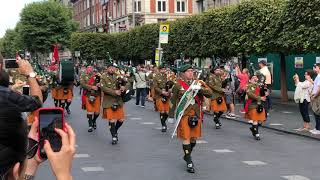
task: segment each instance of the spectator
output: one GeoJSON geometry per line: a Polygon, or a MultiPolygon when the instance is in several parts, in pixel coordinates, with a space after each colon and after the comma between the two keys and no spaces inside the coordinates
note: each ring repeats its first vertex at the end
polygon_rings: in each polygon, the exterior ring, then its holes
{"type": "MultiPolygon", "coordinates": [[[[314,73],[315,72],[317,74],[316,79],[314,81],[313,90],[312,88],[311,102],[317,101],[318,103],[320,100],[320,63],[318,63],[313,66],[314,73]]],[[[316,124],[315,129],[309,131],[313,134],[320,134],[320,115],[315,112],[314,111],[314,115],[316,124]]]]}
{"type": "MultiPolygon", "coordinates": [[[[241,102],[243,102],[245,106],[246,87],[247,86],[249,79],[249,72],[247,68],[244,68],[241,73],[241,71],[238,65],[236,67],[236,75],[240,83],[240,84],[237,90],[236,89],[236,93],[239,95],[241,102]]],[[[239,112],[244,113],[245,113],[244,109],[243,109],[239,112]]]]}
{"type": "Polygon", "coordinates": [[[306,71],[304,75],[305,76],[305,80],[304,82],[300,82],[299,80],[299,76],[297,74],[293,77],[296,87],[294,99],[296,103],[299,103],[299,109],[303,119],[304,123],[303,127],[298,129],[298,131],[309,131],[310,129],[310,120],[308,106],[309,108],[310,99],[310,95],[312,91],[313,85],[313,81],[311,77],[312,76],[311,72],[306,71]]]}
{"type": "MultiPolygon", "coordinates": [[[[37,141],[38,120],[35,120],[27,138],[26,125],[22,118],[20,113],[14,108],[5,107],[0,109],[0,168],[0,178],[3,180],[22,179],[34,179],[34,176],[41,162],[41,161],[32,149],[34,146],[30,148],[26,148],[28,144],[28,137],[33,141],[37,141]]],[[[55,130],[62,137],[62,149],[58,152],[53,152],[48,141],[45,142],[44,149],[47,155],[53,172],[57,179],[58,180],[71,180],[71,169],[73,156],[75,152],[75,135],[71,127],[66,123],[66,133],[62,130],[55,130]]]]}
{"type": "Polygon", "coordinates": [[[141,107],[145,107],[146,96],[147,80],[145,70],[143,65],[141,65],[137,67],[137,72],[135,73],[136,89],[136,105],[139,105],[141,99],[141,107]]]}
{"type": "Polygon", "coordinates": [[[229,74],[228,73],[225,69],[224,72],[222,76],[222,80],[223,80],[222,84],[222,88],[225,89],[225,101],[228,109],[226,114],[226,118],[233,119],[237,118],[236,117],[235,114],[234,97],[233,99],[234,92],[234,88],[231,77],[228,77],[229,74]]]}
{"type": "Polygon", "coordinates": [[[260,69],[260,71],[265,77],[265,83],[267,87],[269,95],[268,93],[268,97],[267,95],[266,99],[267,104],[266,111],[270,109],[272,109],[272,103],[270,95],[271,95],[272,87],[272,79],[271,74],[267,66],[267,62],[265,60],[261,60],[258,64],[260,69]]]}
{"type": "Polygon", "coordinates": [[[28,76],[27,80],[30,87],[30,94],[31,96],[22,95],[10,89],[9,88],[9,77],[7,73],[3,71],[1,71],[0,76],[0,107],[12,107],[16,108],[19,112],[31,112],[41,107],[43,99],[41,90],[38,84],[32,67],[28,61],[22,60],[17,60],[17,62],[19,66],[19,70],[21,74],[28,76]]]}

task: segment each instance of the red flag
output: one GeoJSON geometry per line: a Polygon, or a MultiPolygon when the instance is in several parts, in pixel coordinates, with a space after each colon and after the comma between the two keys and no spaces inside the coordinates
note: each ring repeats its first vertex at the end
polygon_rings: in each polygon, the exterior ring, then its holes
{"type": "Polygon", "coordinates": [[[54,47],[52,60],[52,64],[60,63],[59,62],[59,58],[58,45],[56,44],[55,43],[54,47]]]}

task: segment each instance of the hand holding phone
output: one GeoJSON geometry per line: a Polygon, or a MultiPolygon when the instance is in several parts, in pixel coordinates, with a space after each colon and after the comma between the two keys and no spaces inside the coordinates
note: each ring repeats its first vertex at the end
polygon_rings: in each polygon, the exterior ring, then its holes
{"type": "Polygon", "coordinates": [[[57,129],[64,129],[64,113],[62,108],[40,108],[39,111],[39,128],[38,133],[40,146],[39,149],[39,157],[42,159],[47,159],[47,155],[43,147],[44,147],[44,140],[47,140],[50,144],[52,148],[53,151],[56,152],[60,151],[60,150],[62,146],[61,136],[57,133],[57,129]]]}
{"type": "Polygon", "coordinates": [[[44,148],[50,163],[51,167],[51,168],[57,179],[72,179],[71,174],[72,165],[73,157],[76,151],[75,147],[76,141],[76,137],[74,132],[72,128],[66,122],[65,125],[65,131],[61,129],[56,129],[56,131],[62,139],[62,147],[60,151],[59,152],[55,152],[52,148],[52,144],[50,142],[46,140],[45,143],[44,148]]]}
{"type": "Polygon", "coordinates": [[[4,59],[5,65],[5,67],[6,69],[17,68],[19,67],[16,61],[16,59],[4,59]]]}

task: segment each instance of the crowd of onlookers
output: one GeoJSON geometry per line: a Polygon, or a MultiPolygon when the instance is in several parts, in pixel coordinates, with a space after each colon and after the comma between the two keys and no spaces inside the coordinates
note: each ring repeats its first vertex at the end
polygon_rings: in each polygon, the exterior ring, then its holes
{"type": "MultiPolygon", "coordinates": [[[[22,117],[22,112],[31,112],[41,107],[43,103],[43,96],[40,88],[34,76],[33,77],[34,70],[29,62],[18,57],[16,63],[17,61],[18,66],[17,70],[19,74],[26,77],[26,81],[30,88],[30,95],[24,95],[20,92],[16,91],[15,87],[23,86],[19,83],[11,82],[10,76],[8,72],[4,70],[4,64],[2,56],[0,54],[0,138],[0,180],[13,180],[22,179],[29,180],[34,179],[34,177],[38,168],[45,160],[39,158],[38,154],[40,142],[38,136],[39,122],[38,117],[34,117],[34,121],[30,129],[28,129],[26,122],[22,117]]],[[[53,173],[58,180],[72,180],[71,171],[73,156],[75,153],[75,144],[76,137],[74,132],[70,126],[66,123],[63,129],[55,129],[56,133],[60,135],[62,140],[62,146],[60,151],[56,152],[53,151],[49,142],[47,139],[43,141],[44,145],[44,149],[51,167],[53,173]]]]}

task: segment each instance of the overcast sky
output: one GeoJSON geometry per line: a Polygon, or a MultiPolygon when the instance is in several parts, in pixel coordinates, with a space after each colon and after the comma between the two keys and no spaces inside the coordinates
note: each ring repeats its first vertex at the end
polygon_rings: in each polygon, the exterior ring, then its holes
{"type": "Polygon", "coordinates": [[[9,29],[13,29],[20,18],[19,15],[21,11],[25,5],[31,2],[39,1],[41,0],[0,0],[0,38],[4,36],[6,30],[9,29]]]}

